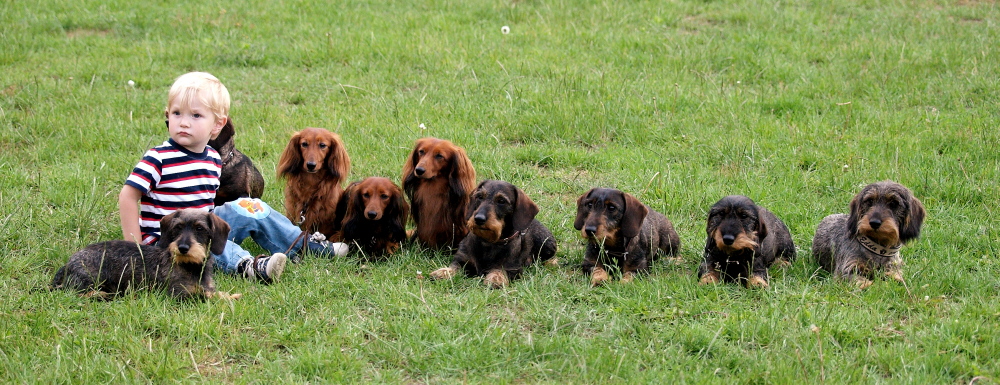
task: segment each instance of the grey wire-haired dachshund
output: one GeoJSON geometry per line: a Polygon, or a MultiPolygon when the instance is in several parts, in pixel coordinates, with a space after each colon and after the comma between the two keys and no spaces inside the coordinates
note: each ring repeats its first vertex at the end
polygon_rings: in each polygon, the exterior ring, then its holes
{"type": "Polygon", "coordinates": [[[242,295],[216,291],[212,276],[213,268],[212,253],[222,254],[230,228],[228,224],[218,216],[202,210],[184,209],[161,218],[161,238],[155,246],[141,245],[131,241],[115,240],[93,244],[73,254],[65,265],[58,269],[50,285],[50,289],[67,289],[76,291],[84,296],[105,299],[124,293],[129,290],[163,290],[176,299],[203,298],[237,299],[242,295]]]}
{"type": "Polygon", "coordinates": [[[904,282],[900,249],[906,243],[919,237],[926,211],[922,204],[907,187],[889,180],[866,185],[850,202],[850,214],[833,214],[824,218],[817,228],[812,247],[814,256],[822,268],[832,273],[835,277],[852,281],[861,289],[867,288],[880,273],[896,281],[904,282]]]}
{"type": "Polygon", "coordinates": [[[704,284],[722,281],[729,282],[739,282],[750,288],[766,288],[769,284],[768,268],[776,261],[788,265],[796,258],[796,250],[789,231],[785,224],[771,212],[760,206],[746,196],[732,195],[723,198],[713,205],[709,212],[706,229],[707,236],[703,262],[698,269],[699,283],[704,284]]]}

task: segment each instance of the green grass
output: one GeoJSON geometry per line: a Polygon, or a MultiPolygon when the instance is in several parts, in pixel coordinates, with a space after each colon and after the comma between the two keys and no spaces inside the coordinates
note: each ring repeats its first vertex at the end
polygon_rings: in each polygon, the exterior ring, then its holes
{"type": "Polygon", "coordinates": [[[1000,265],[997,259],[1000,95],[999,9],[993,1],[531,1],[159,2],[42,0],[0,2],[0,332],[0,382],[111,383],[138,382],[639,383],[998,383],[1000,379],[1000,265]],[[339,131],[352,158],[351,180],[376,175],[397,179],[413,140],[431,134],[465,146],[481,178],[503,179],[520,186],[542,207],[538,218],[558,236],[560,268],[535,267],[505,290],[487,290],[477,278],[435,282],[415,278],[450,262],[446,255],[408,247],[390,262],[361,266],[357,261],[312,259],[291,267],[278,285],[263,286],[223,274],[216,278],[221,289],[245,294],[237,302],[177,303],[159,293],[137,293],[112,302],[93,302],[65,292],[39,291],[71,253],[92,242],[120,238],[116,202],[121,183],[144,151],[167,137],[161,118],[168,88],[176,76],[195,69],[219,76],[232,93],[238,147],[255,161],[268,180],[264,199],[280,207],[283,184],[274,177],[274,164],[292,132],[311,125],[339,131]],[[864,292],[819,273],[809,248],[815,227],[825,215],[843,211],[861,185],[890,178],[909,186],[929,210],[921,239],[904,248],[906,285],[880,281],[864,292]],[[659,265],[633,284],[590,289],[579,269],[584,243],[572,228],[576,197],[596,186],[613,186],[632,193],[673,221],[683,240],[683,265],[659,265]],[[707,207],[727,194],[746,194],[781,217],[790,227],[801,257],[790,269],[773,271],[770,291],[749,291],[731,285],[696,285],[707,207]]]}

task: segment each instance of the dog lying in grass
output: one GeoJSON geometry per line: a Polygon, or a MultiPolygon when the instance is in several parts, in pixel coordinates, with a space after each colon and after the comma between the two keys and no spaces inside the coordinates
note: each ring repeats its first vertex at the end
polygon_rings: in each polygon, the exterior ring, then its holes
{"type": "Polygon", "coordinates": [[[212,253],[219,254],[223,252],[230,228],[228,224],[219,217],[203,210],[187,209],[174,212],[161,219],[161,238],[155,246],[144,245],[122,240],[109,241],[93,244],[73,254],[65,265],[58,269],[49,288],[74,290],[84,296],[105,299],[122,294],[129,290],[162,290],[178,300],[193,298],[212,298],[237,299],[242,295],[216,291],[212,276],[213,266],[212,253]]]}

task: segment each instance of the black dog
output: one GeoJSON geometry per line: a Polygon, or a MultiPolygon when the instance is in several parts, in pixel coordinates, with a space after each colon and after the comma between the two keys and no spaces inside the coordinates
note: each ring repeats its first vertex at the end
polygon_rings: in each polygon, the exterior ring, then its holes
{"type": "Polygon", "coordinates": [[[610,276],[607,271],[612,266],[622,272],[622,282],[630,282],[638,272],[648,271],[650,261],[657,259],[660,253],[667,255],[676,255],[680,249],[680,239],[671,222],[662,214],[651,209],[633,196],[616,189],[602,188],[595,188],[580,197],[577,202],[577,213],[574,226],[588,242],[587,248],[582,267],[585,273],[591,274],[591,286],[598,286],[609,280],[610,276]]]}
{"type": "Polygon", "coordinates": [[[721,280],[728,282],[738,281],[749,287],[768,287],[768,269],[777,259],[789,265],[796,258],[796,250],[789,231],[785,224],[771,212],[755,204],[749,197],[734,195],[722,198],[710,209],[706,228],[707,236],[703,262],[698,269],[701,284],[714,283],[721,280]]]}
{"type": "Polygon", "coordinates": [[[343,218],[341,228],[334,238],[339,239],[353,249],[362,253],[366,259],[378,259],[397,252],[401,242],[406,239],[405,225],[408,217],[409,207],[404,198],[402,190],[389,179],[381,177],[370,177],[359,182],[355,182],[348,186],[338,203],[337,218],[343,218]]]}
{"type": "Polygon", "coordinates": [[[215,149],[221,155],[222,165],[219,188],[216,194],[215,205],[220,206],[224,203],[243,197],[261,198],[264,188],[264,179],[249,157],[245,155],[236,148],[233,138],[235,133],[231,117],[226,123],[217,137],[209,141],[208,145],[215,149]]]}
{"type": "Polygon", "coordinates": [[[904,283],[900,250],[902,245],[918,237],[926,214],[924,206],[904,185],[891,181],[882,181],[865,186],[850,202],[850,214],[832,214],[823,219],[817,228],[813,241],[813,254],[820,266],[840,278],[852,280],[863,290],[872,284],[877,271],[894,280],[904,283]]]}
{"type": "Polygon", "coordinates": [[[133,242],[118,240],[93,244],[72,255],[66,264],[57,271],[50,285],[50,289],[71,289],[90,297],[105,298],[132,290],[147,289],[164,290],[176,299],[199,298],[216,298],[235,299],[241,295],[216,291],[212,277],[213,265],[212,253],[219,254],[223,252],[230,227],[220,217],[202,210],[187,209],[177,211],[162,218],[160,223],[162,236],[156,246],[140,245],[133,242]]]}
{"type": "Polygon", "coordinates": [[[538,260],[549,261],[555,255],[557,247],[556,240],[550,231],[535,218],[539,210],[538,206],[521,190],[507,182],[487,180],[479,184],[472,193],[467,212],[467,222],[470,232],[461,242],[450,266],[432,272],[431,277],[437,279],[450,279],[462,268],[468,276],[486,275],[484,283],[494,288],[501,288],[520,275],[524,268],[538,260]]]}

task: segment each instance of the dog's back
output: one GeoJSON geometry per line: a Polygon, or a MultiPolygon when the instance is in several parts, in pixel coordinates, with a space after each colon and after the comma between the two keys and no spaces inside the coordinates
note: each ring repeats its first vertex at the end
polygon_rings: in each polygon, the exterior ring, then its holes
{"type": "Polygon", "coordinates": [[[768,234],[763,240],[761,246],[761,253],[767,261],[768,266],[775,261],[780,259],[790,263],[794,261],[796,257],[796,250],[788,227],[774,214],[765,208],[758,205],[757,208],[760,221],[763,222],[768,230],[768,234]]]}
{"type": "MultiPolygon", "coordinates": [[[[831,214],[824,218],[819,225],[813,238],[812,251],[817,263],[826,271],[833,272],[835,268],[836,260],[834,253],[843,254],[855,253],[855,248],[847,235],[849,232],[847,229],[848,214],[831,214]]],[[[856,253],[862,256],[863,253],[856,253]]]]}
{"type": "Polygon", "coordinates": [[[661,253],[667,256],[676,255],[680,249],[680,240],[679,236],[666,216],[646,206],[649,211],[646,217],[643,221],[640,234],[640,246],[647,249],[646,253],[654,260],[658,259],[661,253]]]}
{"type": "Polygon", "coordinates": [[[170,269],[169,254],[165,249],[121,240],[116,240],[93,244],[73,254],[65,265],[58,270],[51,284],[52,289],[67,289],[79,292],[95,291],[113,294],[121,294],[132,288],[137,289],[146,286],[147,281],[154,282],[165,282],[170,269]]]}

